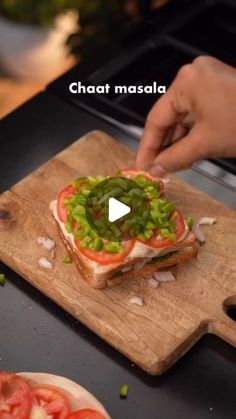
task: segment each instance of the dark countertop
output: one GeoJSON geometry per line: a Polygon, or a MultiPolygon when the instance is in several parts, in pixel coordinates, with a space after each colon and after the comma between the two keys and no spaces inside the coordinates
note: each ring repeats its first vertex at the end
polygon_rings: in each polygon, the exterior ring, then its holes
{"type": "MultiPolygon", "coordinates": [[[[0,264],[0,272],[5,272],[8,278],[5,287],[0,289],[0,316],[1,320],[0,341],[0,369],[16,371],[41,371],[64,375],[78,382],[92,392],[106,407],[113,418],[136,419],[147,417],[151,419],[203,419],[207,418],[226,419],[235,419],[236,409],[235,389],[236,385],[236,351],[221,340],[209,335],[205,337],[162,377],[151,377],[132,364],[125,358],[31,286],[8,268],[0,264]],[[119,400],[119,386],[125,383],[129,384],[129,395],[127,400],[119,400]]],[[[134,148],[138,147],[137,143],[116,128],[46,93],[37,96],[18,110],[0,122],[1,149],[0,182],[0,192],[5,190],[86,132],[95,129],[101,129],[134,148]]],[[[228,203],[233,202],[232,192],[228,192],[192,171],[188,171],[179,175],[228,203]]]]}

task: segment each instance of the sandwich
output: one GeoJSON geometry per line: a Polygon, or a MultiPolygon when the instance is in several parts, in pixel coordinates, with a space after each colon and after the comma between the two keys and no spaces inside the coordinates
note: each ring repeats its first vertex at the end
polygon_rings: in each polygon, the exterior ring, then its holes
{"type": "Polygon", "coordinates": [[[94,177],[81,177],[67,185],[50,204],[50,209],[59,233],[67,251],[76,265],[81,276],[91,287],[99,289],[118,284],[133,277],[135,271],[135,277],[150,278],[156,271],[188,261],[197,255],[196,237],[191,230],[190,221],[186,220],[176,205],[165,195],[164,182],[159,178],[155,178],[145,172],[130,169],[119,172],[107,177],[100,176],[94,177]],[[109,209],[109,201],[111,197],[130,207],[130,213],[113,222],[109,221],[108,213],[109,209]]]}
{"type": "Polygon", "coordinates": [[[92,394],[78,384],[64,377],[43,373],[27,372],[14,374],[14,373],[0,371],[0,418],[3,419],[63,419],[109,419],[110,417],[101,404],[92,394]]]}

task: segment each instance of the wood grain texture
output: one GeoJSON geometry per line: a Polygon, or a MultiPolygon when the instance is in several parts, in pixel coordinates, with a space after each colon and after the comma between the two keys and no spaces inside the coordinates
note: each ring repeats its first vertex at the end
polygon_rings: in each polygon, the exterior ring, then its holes
{"type": "Polygon", "coordinates": [[[216,334],[236,347],[236,324],[224,313],[224,307],[236,303],[236,221],[235,212],[190,186],[174,177],[166,187],[168,195],[176,202],[185,215],[192,215],[196,220],[202,216],[213,216],[218,220],[216,225],[203,227],[207,242],[199,250],[198,258],[178,267],[176,272],[178,280],[173,283],[167,283],[154,290],[149,287],[146,281],[135,278],[120,285],[102,290],[91,289],[80,277],[74,265],[64,265],[62,261],[66,254],[48,210],[49,203],[67,182],[81,175],[107,175],[121,168],[132,166],[134,162],[134,153],[103,133],[94,131],[73,144],[9,190],[0,196],[0,259],[54,301],[150,374],[161,374],[188,350],[203,334],[208,332],[216,334]],[[48,257],[48,252],[36,244],[36,239],[39,235],[53,238],[57,242],[56,257],[53,261],[53,271],[44,270],[38,266],[38,259],[42,256],[48,257]],[[141,297],[144,301],[143,308],[128,303],[134,295],[141,297]]]}

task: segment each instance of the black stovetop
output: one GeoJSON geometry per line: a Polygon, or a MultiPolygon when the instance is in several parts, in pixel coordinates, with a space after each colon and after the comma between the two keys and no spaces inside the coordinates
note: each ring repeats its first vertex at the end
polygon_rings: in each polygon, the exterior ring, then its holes
{"type": "MultiPolygon", "coordinates": [[[[213,1],[201,0],[197,2],[183,1],[173,1],[158,11],[153,11],[140,23],[130,28],[117,43],[109,44],[92,59],[80,64],[48,86],[49,91],[77,106],[81,107],[105,120],[111,122],[139,140],[148,111],[158,98],[158,94],[124,94],[116,95],[112,93],[105,95],[73,95],[69,92],[68,85],[73,81],[81,80],[85,84],[103,84],[108,83],[112,86],[117,85],[149,85],[155,81],[160,85],[169,86],[181,66],[190,62],[199,55],[210,54],[236,67],[236,56],[235,52],[236,38],[236,1],[213,1]]],[[[236,159],[221,159],[215,163],[236,175],[236,159]]]]}

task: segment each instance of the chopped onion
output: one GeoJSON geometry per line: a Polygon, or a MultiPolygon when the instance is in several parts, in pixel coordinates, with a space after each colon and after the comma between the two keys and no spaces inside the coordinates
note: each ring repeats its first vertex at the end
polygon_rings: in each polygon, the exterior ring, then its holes
{"type": "Polygon", "coordinates": [[[200,244],[203,244],[205,241],[205,237],[198,224],[197,224],[193,226],[192,231],[195,233],[196,237],[200,244]]]}
{"type": "Polygon", "coordinates": [[[156,281],[161,282],[171,282],[177,280],[171,271],[156,271],[153,276],[156,281]]]}
{"type": "Polygon", "coordinates": [[[36,238],[37,244],[42,245],[43,245],[46,239],[45,237],[40,237],[42,236],[38,237],[37,240],[36,238]]]}
{"type": "Polygon", "coordinates": [[[38,244],[43,246],[46,250],[50,251],[54,249],[55,247],[55,242],[49,238],[42,237],[38,237],[37,240],[36,240],[38,244]]]}
{"type": "Polygon", "coordinates": [[[148,280],[148,284],[150,288],[154,288],[154,289],[158,287],[159,286],[159,282],[153,278],[151,278],[148,280]]]}
{"type": "Polygon", "coordinates": [[[47,259],[45,257],[41,257],[38,261],[39,266],[45,269],[52,269],[52,267],[53,267],[51,262],[47,259]]]}
{"type": "Polygon", "coordinates": [[[49,238],[45,239],[45,240],[43,244],[43,247],[50,252],[52,250],[55,248],[55,242],[49,238]]]}
{"type": "Polygon", "coordinates": [[[129,302],[132,304],[138,305],[139,306],[143,306],[143,302],[142,298],[135,296],[131,298],[129,302]]]}
{"type": "Polygon", "coordinates": [[[212,217],[203,217],[199,219],[198,224],[199,225],[212,225],[216,223],[216,219],[212,217]]]}
{"type": "Polygon", "coordinates": [[[161,178],[161,179],[163,183],[163,184],[167,184],[170,183],[170,179],[168,178],[161,178]]]}

